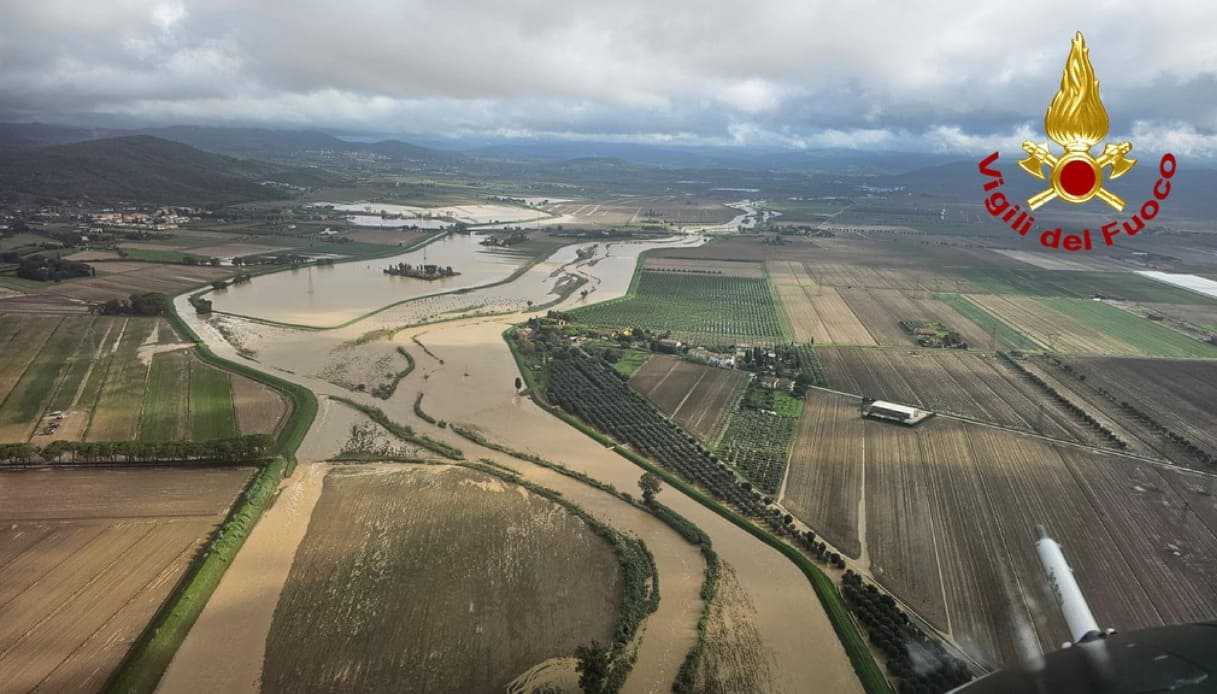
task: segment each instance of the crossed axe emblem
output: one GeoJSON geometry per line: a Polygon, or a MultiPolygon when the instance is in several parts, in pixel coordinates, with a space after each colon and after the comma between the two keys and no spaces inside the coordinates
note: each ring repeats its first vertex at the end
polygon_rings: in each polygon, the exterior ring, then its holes
{"type": "Polygon", "coordinates": [[[1132,148],[1131,142],[1107,143],[1102,153],[1097,159],[1089,154],[1089,148],[1081,149],[1085,145],[1068,148],[1065,154],[1058,158],[1049,150],[1047,144],[1041,145],[1025,140],[1021,148],[1030,156],[1019,162],[1019,166],[1029,174],[1041,180],[1045,179],[1044,166],[1049,166],[1051,187],[1027,199],[1028,205],[1032,211],[1058,197],[1065,201],[1080,204],[1096,197],[1121,212],[1127,203],[1117,195],[1103,188],[1103,169],[1111,166],[1110,179],[1119,178],[1135,166],[1137,160],[1125,158],[1132,148]]]}

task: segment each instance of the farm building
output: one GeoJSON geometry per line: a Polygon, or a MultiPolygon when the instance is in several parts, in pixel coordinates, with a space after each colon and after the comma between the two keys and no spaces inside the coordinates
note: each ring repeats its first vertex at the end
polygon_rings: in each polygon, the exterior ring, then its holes
{"type": "Polygon", "coordinates": [[[864,400],[862,408],[863,416],[912,426],[930,417],[934,413],[908,406],[885,401],[876,400],[868,403],[864,400]]]}

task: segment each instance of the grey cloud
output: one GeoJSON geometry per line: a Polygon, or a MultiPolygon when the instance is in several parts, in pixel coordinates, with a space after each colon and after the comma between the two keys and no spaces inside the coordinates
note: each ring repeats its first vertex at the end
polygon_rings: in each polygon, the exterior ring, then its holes
{"type": "Polygon", "coordinates": [[[1101,11],[1042,0],[1013,5],[952,0],[921,7],[893,2],[650,0],[539,2],[384,0],[357,3],[214,0],[126,0],[104,3],[46,1],[0,6],[0,117],[50,120],[108,118],[128,121],[255,124],[429,134],[543,134],[732,143],[775,142],[804,147],[826,142],[850,146],[964,147],[1009,136],[1029,124],[1036,129],[1056,87],[1074,28],[1085,30],[1115,132],[1159,132],[1204,145],[1217,128],[1217,51],[1208,34],[1217,23],[1217,5],[1198,2],[1151,6],[1130,0],[1106,2],[1101,11]]]}

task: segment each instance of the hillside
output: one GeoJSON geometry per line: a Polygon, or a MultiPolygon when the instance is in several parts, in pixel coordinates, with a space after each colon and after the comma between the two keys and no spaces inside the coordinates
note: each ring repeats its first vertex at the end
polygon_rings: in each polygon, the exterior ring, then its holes
{"type": "Polygon", "coordinates": [[[301,186],[313,186],[333,182],[333,175],[320,171],[285,167],[252,160],[246,160],[205,152],[183,144],[145,135],[136,135],[87,141],[7,152],[0,160],[0,189],[6,193],[55,198],[88,198],[100,201],[129,201],[207,205],[283,197],[284,193],[279,186],[264,185],[265,180],[301,186]]]}

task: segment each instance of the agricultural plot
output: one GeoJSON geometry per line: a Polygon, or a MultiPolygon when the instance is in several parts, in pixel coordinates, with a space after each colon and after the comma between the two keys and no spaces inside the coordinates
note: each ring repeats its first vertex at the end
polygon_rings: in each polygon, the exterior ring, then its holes
{"type": "Polygon", "coordinates": [[[853,426],[844,426],[856,400],[817,392],[804,411],[824,423],[796,447],[785,499],[845,497],[830,510],[790,505],[815,531],[849,538],[848,504],[864,496],[864,515],[857,524],[873,576],[937,626],[950,632],[971,655],[992,665],[1015,662],[1042,649],[1055,649],[1068,634],[1045,583],[1034,547],[1035,525],[1042,524],[1068,549],[1070,562],[1100,623],[1124,630],[1217,616],[1215,514],[1190,507],[1212,484],[1198,474],[941,417],[911,429],[858,418],[853,426]],[[803,446],[815,444],[814,474],[799,474],[803,446]],[[816,398],[838,400],[831,405],[817,404],[816,398]],[[836,458],[848,455],[852,465],[839,464],[836,458]],[[863,471],[857,471],[858,455],[864,458],[863,471]]]}
{"type": "Polygon", "coordinates": [[[957,293],[938,293],[936,297],[976,325],[978,329],[987,334],[988,338],[979,344],[991,349],[997,350],[1005,348],[1020,350],[1040,350],[1040,345],[1004,321],[1000,320],[966,297],[957,293]]]}
{"type": "Polygon", "coordinates": [[[875,341],[867,327],[844,301],[834,288],[820,285],[807,274],[800,263],[789,261],[772,261],[766,264],[783,309],[796,341],[823,345],[840,344],[876,345],[875,341]]]}
{"type": "MultiPolygon", "coordinates": [[[[112,299],[125,299],[132,294],[151,292],[159,292],[171,295],[232,274],[232,268],[138,262],[115,263],[114,268],[118,272],[107,272],[107,262],[97,262],[97,276],[63,283],[38,283],[46,286],[30,289],[33,293],[99,303],[112,299]]],[[[180,254],[173,254],[174,259],[180,258],[180,254]]]]}
{"type": "Polygon", "coordinates": [[[607,327],[640,326],[660,333],[670,332],[673,338],[695,343],[715,345],[742,342],[775,342],[783,340],[784,334],[773,296],[765,279],[640,271],[631,296],[572,311],[584,323],[607,327]]]}
{"type": "Polygon", "coordinates": [[[1059,312],[1077,320],[1102,333],[1115,336],[1138,352],[1149,356],[1217,358],[1217,347],[1175,332],[1156,323],[1102,302],[1073,299],[1045,298],[1043,302],[1059,312]]]}
{"type": "Polygon", "coordinates": [[[875,399],[884,399],[1040,434],[1048,437],[1097,445],[1103,442],[1101,438],[996,357],[958,350],[889,351],[840,348],[820,348],[817,352],[823,364],[829,385],[835,389],[875,399]]]}
{"type": "Polygon", "coordinates": [[[580,356],[550,361],[547,395],[550,401],[608,435],[626,443],[640,454],[650,458],[687,479],[703,486],[752,515],[762,515],[764,508],[753,495],[741,489],[735,475],[726,464],[716,461],[708,450],[665,418],[642,396],[622,381],[615,371],[601,360],[580,356]]]}
{"type": "Polygon", "coordinates": [[[879,343],[883,345],[903,346],[916,344],[914,336],[902,329],[900,322],[938,323],[956,334],[972,348],[988,347],[990,340],[990,335],[954,308],[931,295],[913,293],[896,290],[872,289],[838,289],[838,292],[879,343]]]}
{"type": "Polygon", "coordinates": [[[1002,321],[1014,327],[1051,350],[1063,353],[1089,353],[1158,356],[1217,356],[1217,349],[1110,306],[1090,300],[983,295],[973,295],[968,298],[1002,321]]]}
{"type": "Polygon", "coordinates": [[[1159,416],[1169,428],[1177,430],[1217,451],[1217,429],[1213,427],[1212,412],[1213,403],[1217,401],[1217,362],[1201,361],[1176,361],[1153,359],[1079,359],[1069,362],[1084,375],[1089,385],[1104,388],[1112,392],[1116,398],[1130,402],[1139,408],[1159,416]]]}
{"type": "Polygon", "coordinates": [[[703,441],[713,438],[725,414],[737,398],[741,388],[749,376],[746,372],[701,365],[668,356],[655,355],[629,381],[633,387],[645,396],[661,410],[703,441]]]}
{"type": "Polygon", "coordinates": [[[792,513],[816,530],[826,540],[850,557],[857,559],[861,553],[859,518],[864,477],[864,447],[857,444],[862,441],[864,419],[860,417],[856,400],[830,393],[812,390],[808,392],[788,465],[789,470],[781,502],[792,513]]]}
{"type": "Polygon", "coordinates": [[[188,469],[147,468],[143,469],[5,471],[0,474],[0,615],[0,691],[99,691],[179,579],[203,541],[220,522],[250,475],[250,469],[226,468],[188,469]]]}
{"type": "Polygon", "coordinates": [[[1099,297],[1125,301],[1204,305],[1211,306],[1215,303],[1198,294],[1164,284],[1131,272],[1083,272],[1068,270],[1052,270],[990,267],[981,269],[962,269],[961,274],[985,293],[1085,299],[1099,297]]]}
{"type": "Polygon", "coordinates": [[[716,449],[717,455],[734,466],[760,489],[771,494],[776,494],[780,489],[798,422],[798,416],[789,416],[772,411],[763,411],[740,406],[730,417],[729,423],[716,449]]]}
{"type": "Polygon", "coordinates": [[[267,691],[503,691],[512,680],[548,659],[570,656],[579,644],[611,642],[622,588],[621,568],[611,546],[581,520],[555,503],[485,474],[463,468],[422,466],[338,469],[330,472],[276,607],[267,642],[261,685],[267,691]]]}
{"type": "Polygon", "coordinates": [[[23,314],[0,315],[0,442],[31,441],[40,446],[55,440],[121,441],[126,440],[162,441],[187,439],[202,440],[232,438],[240,434],[273,433],[286,413],[286,402],[276,393],[245,378],[214,369],[198,360],[165,322],[159,319],[100,316],[49,317],[23,314]]]}
{"type": "Polygon", "coordinates": [[[1001,321],[1011,326],[1052,351],[1067,353],[1136,354],[1132,346],[1114,336],[1095,329],[1081,321],[1053,309],[1044,303],[1032,297],[993,295],[969,295],[968,299],[1001,321]]]}

